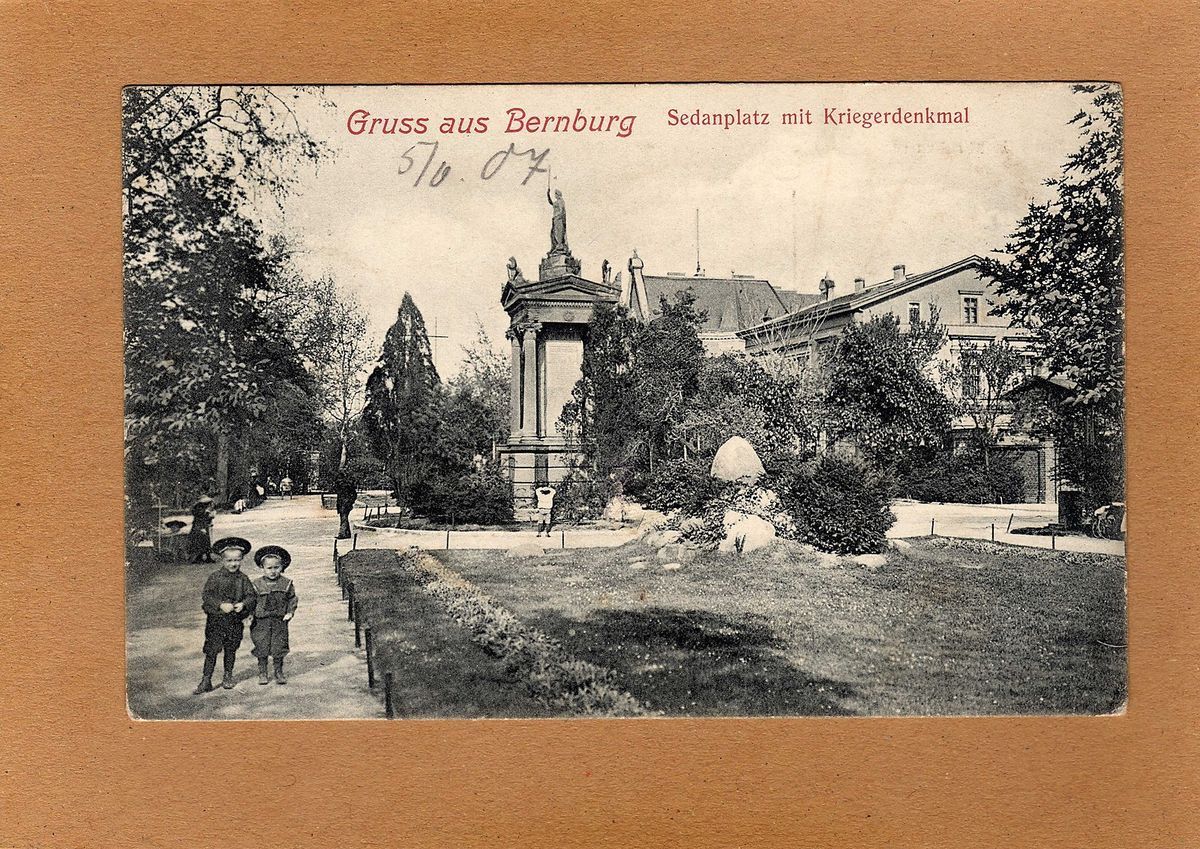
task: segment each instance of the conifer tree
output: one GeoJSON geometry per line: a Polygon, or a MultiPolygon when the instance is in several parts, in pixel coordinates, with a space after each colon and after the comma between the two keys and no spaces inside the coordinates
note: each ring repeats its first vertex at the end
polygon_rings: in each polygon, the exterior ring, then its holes
{"type": "Polygon", "coordinates": [[[405,292],[395,322],[386,334],[380,359],[366,382],[366,403],[362,418],[364,429],[376,455],[385,460],[397,496],[407,504],[417,499],[422,486],[433,474],[435,436],[439,422],[440,379],[434,365],[425,321],[410,294],[405,292]]]}

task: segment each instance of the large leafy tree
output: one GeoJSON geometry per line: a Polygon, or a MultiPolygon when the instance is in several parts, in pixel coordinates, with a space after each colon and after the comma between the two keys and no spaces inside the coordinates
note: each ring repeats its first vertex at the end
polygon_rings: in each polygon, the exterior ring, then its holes
{"type": "Polygon", "coordinates": [[[1048,395],[1045,422],[1060,444],[1059,476],[1082,485],[1096,501],[1120,496],[1123,485],[1123,451],[1124,359],[1123,104],[1119,87],[1102,84],[1075,86],[1088,102],[1070,122],[1080,129],[1082,146],[1068,158],[1058,176],[1047,181],[1055,196],[1045,203],[1032,203],[998,258],[986,259],[983,271],[995,281],[1000,298],[993,310],[1032,332],[1034,344],[1048,369],[1068,390],[1048,395]]]}
{"type": "Polygon", "coordinates": [[[234,86],[156,86],[125,89],[123,151],[126,390],[126,447],[132,499],[148,497],[148,485],[187,479],[189,494],[210,486],[220,498],[227,497],[231,446],[278,401],[299,386],[290,371],[297,357],[286,341],[289,328],[274,320],[262,306],[277,281],[283,257],[266,243],[253,211],[258,196],[281,198],[289,189],[298,163],[316,161],[324,151],[307,133],[287,99],[267,88],[234,86]]]}
{"type": "Polygon", "coordinates": [[[670,455],[678,424],[699,388],[699,379],[704,353],[697,329],[703,317],[694,309],[694,295],[683,291],[672,301],[663,298],[660,318],[645,325],[618,307],[598,306],[592,318],[582,364],[582,375],[574,389],[572,399],[564,408],[559,425],[566,434],[581,439],[585,454],[603,478],[615,473],[619,478],[651,470],[657,460],[670,455]]]}
{"type": "Polygon", "coordinates": [[[892,469],[914,450],[943,442],[950,426],[953,407],[933,368],[933,356],[945,339],[945,330],[935,321],[922,324],[908,333],[902,332],[897,317],[887,313],[864,322],[849,325],[833,345],[823,366],[825,382],[823,402],[826,433],[832,440],[853,443],[878,470],[892,469]]]}
{"type": "Polygon", "coordinates": [[[386,334],[379,360],[366,382],[366,402],[362,416],[364,429],[376,454],[386,463],[397,496],[409,504],[420,500],[420,488],[437,470],[437,437],[441,420],[441,381],[433,362],[429,338],[423,317],[409,293],[405,292],[395,321],[386,334]]]}

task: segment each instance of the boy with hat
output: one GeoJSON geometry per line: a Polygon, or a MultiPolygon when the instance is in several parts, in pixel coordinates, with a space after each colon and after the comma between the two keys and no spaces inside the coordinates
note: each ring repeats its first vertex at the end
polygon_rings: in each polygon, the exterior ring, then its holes
{"type": "Polygon", "coordinates": [[[254,645],[253,653],[258,660],[260,685],[268,684],[268,658],[274,658],[274,675],[277,685],[287,684],[283,666],[285,657],[289,651],[288,624],[298,607],[298,598],[291,580],[281,574],[290,566],[291,556],[286,549],[277,545],[266,545],[255,551],[255,561],[264,574],[252,582],[256,596],[250,632],[254,645]]]}
{"type": "Polygon", "coordinates": [[[242,559],[253,548],[248,541],[239,537],[226,537],[213,544],[212,549],[220,564],[219,568],[209,576],[202,593],[202,607],[207,616],[203,649],[205,657],[202,680],[193,693],[200,694],[213,690],[212,678],[218,654],[224,653],[224,674],[222,685],[226,690],[234,687],[233,674],[237,651],[244,634],[244,621],[254,610],[255,591],[251,581],[241,570],[242,559]]]}

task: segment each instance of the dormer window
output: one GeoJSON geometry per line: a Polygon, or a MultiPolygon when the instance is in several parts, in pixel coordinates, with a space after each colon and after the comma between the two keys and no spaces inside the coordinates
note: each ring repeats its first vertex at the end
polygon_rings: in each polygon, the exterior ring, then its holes
{"type": "Polygon", "coordinates": [[[966,296],[962,298],[963,310],[963,323],[967,325],[975,325],[979,323],[979,298],[975,296],[966,296]]]}

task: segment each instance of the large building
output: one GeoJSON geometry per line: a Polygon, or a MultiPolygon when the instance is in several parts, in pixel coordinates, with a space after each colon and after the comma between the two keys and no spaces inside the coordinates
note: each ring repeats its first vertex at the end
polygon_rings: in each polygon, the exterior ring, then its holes
{"type": "MultiPolygon", "coordinates": [[[[888,313],[897,317],[903,330],[917,321],[929,321],[935,314],[948,331],[948,340],[938,357],[961,366],[961,383],[955,389],[969,401],[981,395],[983,380],[971,354],[990,341],[1005,341],[1019,352],[1028,349],[1028,333],[1012,326],[1007,319],[991,314],[991,305],[999,299],[990,281],[980,275],[981,257],[970,256],[949,265],[917,274],[908,274],[904,265],[894,266],[892,278],[870,285],[860,277],[843,293],[832,279],[823,279],[817,299],[788,314],[770,319],[737,333],[751,356],[779,355],[802,360],[815,368],[822,360],[822,351],[833,344],[846,326],[888,313]]],[[[1000,446],[1015,457],[1026,481],[1025,501],[1054,503],[1057,499],[1053,471],[1054,447],[1013,425],[1010,415],[1002,415],[997,422],[1000,432],[1000,446]]],[[[953,424],[963,434],[975,425],[966,415],[953,424]]],[[[1033,372],[1032,356],[1027,371],[1033,372]]]]}

